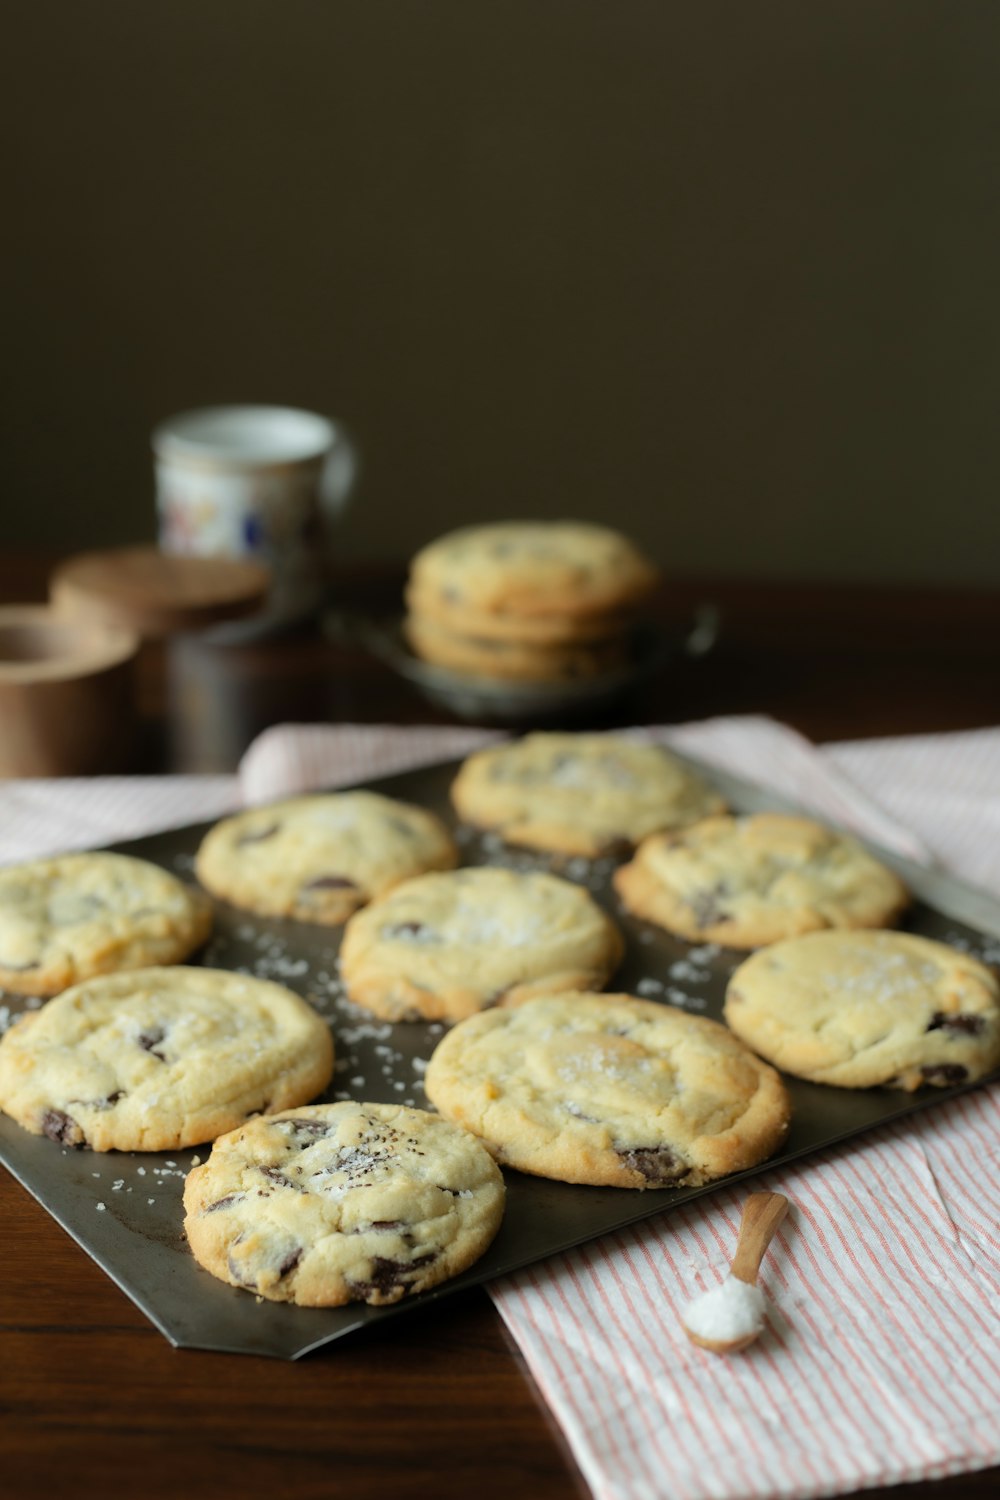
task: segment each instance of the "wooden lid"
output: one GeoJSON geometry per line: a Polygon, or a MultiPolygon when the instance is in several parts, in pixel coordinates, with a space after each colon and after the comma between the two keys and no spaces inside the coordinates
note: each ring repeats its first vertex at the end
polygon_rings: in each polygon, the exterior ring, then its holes
{"type": "Polygon", "coordinates": [[[215,624],[252,615],[263,607],[271,580],[267,568],[247,559],[170,555],[150,546],[122,548],[76,555],[58,567],[50,578],[50,599],[64,614],[122,625],[148,638],[204,629],[215,624]]]}
{"type": "Polygon", "coordinates": [[[139,648],[138,635],[122,626],[95,620],[71,621],[60,613],[43,605],[0,606],[0,685],[59,681],[63,679],[88,677],[119,665],[134,656],[139,648]]]}

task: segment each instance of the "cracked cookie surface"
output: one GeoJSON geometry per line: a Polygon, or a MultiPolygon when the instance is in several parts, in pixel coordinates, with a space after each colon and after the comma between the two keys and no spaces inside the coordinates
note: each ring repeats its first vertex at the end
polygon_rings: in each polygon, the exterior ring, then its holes
{"type": "Polygon", "coordinates": [[[572,988],[596,988],[605,982],[621,958],[623,945],[618,928],[586,890],[548,873],[524,873],[490,867],[470,867],[451,872],[417,877],[355,915],[347,925],[341,950],[341,971],[349,998],[387,1020],[421,1019],[455,1021],[490,1006],[519,1004],[537,994],[572,988]]]}
{"type": "Polygon", "coordinates": [[[537,732],[516,741],[472,754],[462,765],[452,785],[452,801],[461,818],[476,827],[496,831],[510,843],[593,858],[607,852],[627,852],[644,837],[659,830],[681,828],[723,809],[723,798],[665,748],[612,735],[537,732]]]}
{"type": "Polygon", "coordinates": [[[338,1306],[355,1300],[383,1306],[436,1285],[468,1267],[485,1251],[501,1223],[505,1193],[502,1176],[487,1151],[469,1134],[427,1111],[391,1105],[344,1102],[259,1117],[216,1141],[209,1160],[188,1174],[184,1195],[186,1233],[194,1257],[216,1277],[266,1298],[309,1306],[338,1306]]]}
{"type": "Polygon", "coordinates": [[[783,1141],[791,1112],[787,1092],[778,1074],[718,1023],[669,1006],[622,995],[566,994],[533,1000],[515,1010],[486,1012],[459,1023],[435,1048],[425,1076],[426,1093],[443,1115],[479,1135],[500,1162],[537,1175],[573,1183],[636,1188],[699,1185],[765,1160],[783,1141]]]}
{"type": "Polygon", "coordinates": [[[908,892],[900,879],[854,840],[804,817],[762,812],[751,816],[714,816],[676,833],[655,835],[642,842],[632,861],[615,872],[614,885],[629,911],[693,942],[709,941],[737,948],[753,948],[809,931],[830,928],[884,927],[890,925],[908,904],[908,892]]]}
{"type": "Polygon", "coordinates": [[[256,808],[220,821],[205,836],[195,861],[198,878],[208,890],[236,906],[259,913],[330,925],[342,923],[359,907],[404,880],[425,871],[451,868],[457,861],[457,850],[444,824],[426,809],[372,792],[350,791],[305,795],[256,808]]]}
{"type": "Polygon", "coordinates": [[[1000,989],[995,972],[965,953],[930,939],[895,931],[817,932],[781,942],[756,952],[735,970],[727,988],[724,1015],[731,1029],[758,1053],[786,1072],[816,1082],[856,1089],[882,1085],[912,1090],[927,1084],[943,1086],[979,1079],[1000,1064],[1000,989]]]}
{"type": "Polygon", "coordinates": [[[333,1045],[330,1030],[305,1000],[278,984],[226,971],[177,966],[103,976],[72,987],[38,1011],[25,1014],[0,1040],[0,1108],[27,1130],[70,1146],[86,1146],[98,1151],[159,1151],[199,1144],[233,1128],[255,1112],[300,1105],[322,1091],[333,1072],[333,1045]]]}
{"type": "Polygon", "coordinates": [[[48,996],[97,974],[179,962],[207,940],[212,924],[212,907],[206,897],[156,864],[130,856],[100,851],[33,861],[0,869],[0,987],[21,994],[48,996]]]}

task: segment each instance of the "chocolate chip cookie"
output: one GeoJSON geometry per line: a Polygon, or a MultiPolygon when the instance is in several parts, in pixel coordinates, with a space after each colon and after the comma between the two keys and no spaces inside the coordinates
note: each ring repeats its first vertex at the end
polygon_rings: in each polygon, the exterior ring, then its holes
{"type": "Polygon", "coordinates": [[[206,940],[212,927],[212,906],[203,893],[189,887],[158,865],[129,856],[106,852],[90,852],[34,861],[0,869],[0,987],[17,993],[47,997],[96,974],[182,961],[206,940]]]}
{"type": "Polygon", "coordinates": [[[521,873],[499,868],[478,867],[415,878],[355,915],[347,925],[341,950],[341,971],[350,999],[388,1020],[430,1019],[452,1022],[490,1006],[518,1004],[536,994],[576,987],[598,988],[619,963],[623,946],[618,928],[586,891],[570,882],[546,873],[521,873]]]}
{"type": "Polygon", "coordinates": [[[479,1135],[498,1161],[519,1170],[572,1183],[638,1188],[700,1185],[765,1160],[784,1139],[790,1116],[789,1098],[780,1077],[721,1025],[670,1006],[619,995],[564,994],[535,999],[516,1009],[486,1012],[463,1021],[442,1039],[431,1058],[425,1078],[426,1093],[443,1115],[479,1135]]]}
{"type": "Polygon", "coordinates": [[[641,838],[655,831],[684,827],[725,807],[718,793],[665,748],[608,734],[539,733],[471,755],[463,764],[452,786],[451,796],[459,817],[475,827],[498,831],[507,842],[573,855],[596,856],[606,853],[628,853],[641,838]]]}
{"type": "Polygon", "coordinates": [[[732,973],[723,1010],[730,1028],[761,1055],[786,1072],[815,1082],[856,1089],[882,1085],[912,1090],[925,1085],[949,1085],[980,1078],[1000,1064],[1000,986],[993,971],[961,951],[921,936],[887,931],[815,932],[766,947],[746,960],[732,973]]]}
{"type": "Polygon", "coordinates": [[[514,521],[462,528],[437,539],[417,553],[409,569],[412,594],[429,610],[438,609],[442,624],[448,624],[448,610],[468,606],[480,616],[583,618],[618,611],[647,594],[657,579],[657,570],[630,540],[610,527],[575,521],[514,521]]]}
{"type": "Polygon", "coordinates": [[[186,1235],[195,1258],[217,1278],[266,1298],[309,1306],[338,1306],[355,1300],[381,1307],[432,1287],[465,1269],[485,1251],[500,1225],[504,1206],[504,1180],[490,1156],[471,1135],[425,1111],[388,1105],[347,1102],[277,1113],[254,1120],[217,1140],[208,1162],[188,1174],[184,1196],[186,1235]]]}
{"type": "Polygon", "coordinates": [[[298,1105],[320,1094],[333,1073],[333,1044],[329,1029],[305,1000],[278,984],[226,971],[178,966],[102,976],[72,987],[43,1008],[20,1017],[0,1041],[0,1108],[33,1134],[45,1135],[62,1144],[102,1151],[159,1151],[199,1144],[235,1127],[251,1114],[298,1105]]]}
{"type": "Polygon", "coordinates": [[[557,682],[592,678],[622,665],[628,657],[628,638],[624,633],[605,640],[579,642],[567,641],[550,644],[538,644],[528,641],[505,640],[461,634],[425,617],[414,614],[407,619],[405,630],[412,649],[425,661],[467,674],[517,682],[557,682]]]}
{"type": "Polygon", "coordinates": [[[299,796],[225,818],[208,833],[197,855],[196,872],[205,888],[234,905],[257,913],[333,925],[344,922],[357,908],[406,879],[429,870],[449,869],[457,863],[457,850],[443,822],[425,809],[372,792],[349,791],[299,796]]]}
{"type": "Polygon", "coordinates": [[[654,835],[642,842],[632,861],[615,871],[614,885],[628,910],[691,941],[710,941],[736,948],[754,948],[808,931],[829,928],[875,928],[891,925],[909,902],[904,882],[853,839],[803,817],[768,812],[749,816],[715,816],[678,832],[654,835]]]}
{"type": "Polygon", "coordinates": [[[524,648],[535,646],[543,648],[576,647],[622,639],[635,621],[636,608],[628,606],[585,614],[571,613],[516,613],[477,607],[475,603],[451,591],[423,589],[411,582],[405,593],[409,619],[427,626],[434,626],[463,639],[524,648]]]}

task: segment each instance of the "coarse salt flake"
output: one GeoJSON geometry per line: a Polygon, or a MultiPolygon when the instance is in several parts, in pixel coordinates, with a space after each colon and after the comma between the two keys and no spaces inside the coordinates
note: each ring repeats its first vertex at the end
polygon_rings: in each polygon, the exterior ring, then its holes
{"type": "Polygon", "coordinates": [[[765,1305],[764,1297],[760,1288],[729,1274],[720,1284],[695,1299],[682,1315],[685,1329],[699,1338],[723,1343],[747,1338],[757,1334],[763,1326],[765,1305]]]}

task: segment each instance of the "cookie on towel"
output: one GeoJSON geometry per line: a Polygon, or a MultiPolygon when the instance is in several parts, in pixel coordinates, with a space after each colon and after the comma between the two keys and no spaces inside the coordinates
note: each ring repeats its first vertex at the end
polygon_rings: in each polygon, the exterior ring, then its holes
{"type": "Polygon", "coordinates": [[[474,753],[464,762],[452,786],[452,800],[461,818],[475,827],[498,831],[507,842],[573,855],[596,856],[609,852],[625,852],[651,832],[682,827],[724,809],[723,799],[704,780],[663,747],[606,734],[537,732],[503,745],[474,753]]]}
{"type": "Polygon", "coordinates": [[[1000,1063],[1000,989],[995,972],[968,955],[942,943],[911,934],[884,931],[816,932],[780,942],[753,954],[734,971],[727,989],[724,1013],[730,1028],[758,1053],[788,1073],[816,1082],[855,1089],[882,1085],[913,1090],[925,1084],[950,1085],[982,1077],[1000,1063]]]}
{"type": "Polygon", "coordinates": [[[404,880],[428,870],[449,869],[457,863],[457,852],[447,829],[435,815],[419,807],[366,790],[300,796],[260,807],[224,819],[208,832],[197,854],[196,873],[207,890],[238,907],[262,914],[332,925],[344,922],[358,907],[404,880]]]}
{"type": "Polygon", "coordinates": [[[462,528],[442,536],[424,547],[411,561],[410,588],[421,609],[445,611],[441,623],[448,623],[447,610],[469,608],[479,615],[515,618],[530,617],[585,618],[619,611],[645,596],[655,584],[659,572],[628,538],[609,527],[577,521],[512,521],[462,528]]]}
{"type": "Polygon", "coordinates": [[[577,993],[538,998],[514,1010],[491,1011],[464,1020],[444,1037],[433,1053],[425,1077],[426,1094],[443,1115],[479,1135],[500,1162],[526,1172],[574,1183],[636,1188],[699,1185],[752,1166],[772,1154],[785,1137],[790,1115],[789,1098],[780,1077],[720,1024],[670,1006],[625,996],[577,993]]]}
{"type": "Polygon", "coordinates": [[[427,1111],[392,1105],[345,1102],[263,1116],[218,1139],[207,1162],[188,1173],[184,1195],[186,1236],[196,1260],[219,1279],[268,1299],[310,1306],[339,1306],[354,1300],[383,1306],[434,1286],[466,1269],[485,1251],[501,1223],[505,1193],[502,1176],[489,1155],[472,1136],[427,1111]]]}
{"type": "Polygon", "coordinates": [[[48,996],[98,974],[182,961],[206,940],[212,927],[212,907],[203,893],[186,885],[155,863],[122,854],[98,851],[32,861],[0,869],[0,987],[21,994],[48,996]]]}
{"type": "Polygon", "coordinates": [[[583,888],[548,873],[522,873],[493,867],[472,867],[410,880],[354,916],[347,925],[341,949],[341,972],[350,1000],[391,1021],[418,1019],[453,1021],[497,1004],[516,1005],[536,994],[576,987],[596,988],[604,983],[620,960],[624,946],[618,928],[583,888]]]}
{"type": "Polygon", "coordinates": [[[329,1029],[305,1000],[280,985],[228,971],[174,965],[103,976],[72,987],[40,1010],[23,1015],[0,1040],[0,1108],[30,1132],[70,1146],[86,1146],[98,1151],[155,1151],[181,1148],[208,1141],[255,1113],[302,1104],[321,1092],[333,1073],[333,1045],[329,1029]]]}
{"type": "Polygon", "coordinates": [[[900,879],[855,840],[804,817],[768,812],[747,816],[715,816],[678,832],[653,835],[641,843],[632,861],[615,871],[614,885],[629,911],[689,940],[714,942],[736,948],[754,948],[805,932],[827,928],[877,928],[891,925],[908,903],[908,892],[900,879]]]}

